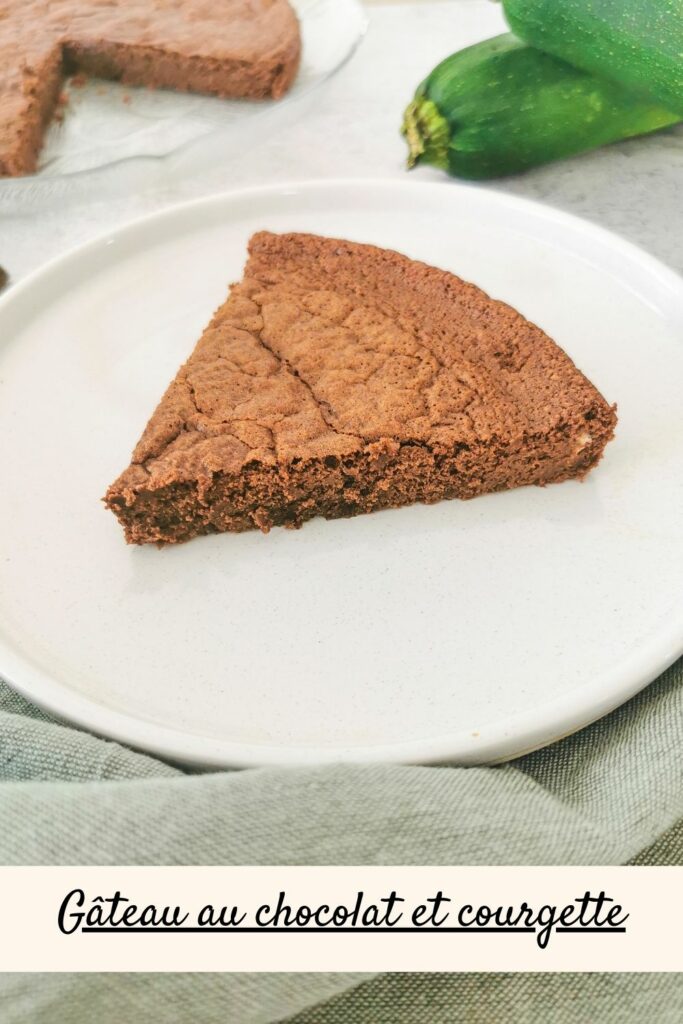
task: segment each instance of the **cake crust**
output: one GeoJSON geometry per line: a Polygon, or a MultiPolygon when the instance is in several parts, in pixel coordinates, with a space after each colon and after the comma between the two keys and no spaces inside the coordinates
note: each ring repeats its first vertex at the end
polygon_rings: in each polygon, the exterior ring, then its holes
{"type": "Polygon", "coordinates": [[[258,233],[251,240],[244,278],[230,292],[155,410],[134,452],[131,464],[109,489],[104,501],[122,523],[129,543],[176,542],[204,533],[299,525],[314,516],[349,516],[382,508],[455,497],[470,498],[486,492],[583,476],[597,463],[614,431],[617,413],[549,337],[511,308],[449,273],[373,246],[310,235],[258,233]]]}
{"type": "Polygon", "coordinates": [[[53,113],[65,74],[78,71],[131,84],[188,91],[232,98],[280,98],[290,87],[298,69],[301,44],[297,18],[287,0],[0,0],[0,176],[20,175],[34,171],[45,128],[53,113]]]}

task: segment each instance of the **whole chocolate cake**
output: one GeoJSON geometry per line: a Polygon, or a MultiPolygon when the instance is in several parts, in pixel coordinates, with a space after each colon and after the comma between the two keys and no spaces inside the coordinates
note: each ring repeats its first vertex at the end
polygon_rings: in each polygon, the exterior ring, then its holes
{"type": "Polygon", "coordinates": [[[175,89],[232,98],[280,98],[292,83],[298,67],[301,47],[298,21],[287,0],[0,0],[0,176],[18,175],[34,171],[45,128],[53,114],[65,75],[74,70],[135,85],[175,89]]]}

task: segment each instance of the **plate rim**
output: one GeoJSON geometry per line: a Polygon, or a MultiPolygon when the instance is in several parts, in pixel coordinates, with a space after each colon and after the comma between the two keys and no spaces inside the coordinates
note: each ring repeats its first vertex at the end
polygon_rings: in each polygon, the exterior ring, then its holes
{"type": "MultiPolygon", "coordinates": [[[[486,728],[486,739],[454,729],[431,737],[397,742],[330,747],[247,744],[217,739],[156,723],[115,709],[71,689],[12,647],[6,632],[0,632],[0,674],[15,691],[52,715],[127,746],[176,762],[208,768],[309,765],[331,763],[400,763],[477,765],[509,760],[550,744],[594,722],[634,696],[683,655],[683,606],[678,618],[673,614],[625,662],[612,665],[609,671],[562,696],[486,728]]],[[[649,253],[618,234],[588,220],[546,204],[490,187],[454,182],[414,182],[379,177],[300,180],[228,190],[169,205],[108,230],[52,258],[10,288],[0,299],[0,321],[31,295],[35,287],[46,284],[106,247],[115,259],[117,241],[124,243],[153,229],[155,224],[183,217],[200,208],[224,208],[226,217],[231,207],[258,198],[295,197],[309,191],[380,189],[404,193],[416,189],[436,196],[438,189],[458,190],[473,201],[508,208],[587,239],[660,284],[683,307],[683,277],[649,253]]]]}

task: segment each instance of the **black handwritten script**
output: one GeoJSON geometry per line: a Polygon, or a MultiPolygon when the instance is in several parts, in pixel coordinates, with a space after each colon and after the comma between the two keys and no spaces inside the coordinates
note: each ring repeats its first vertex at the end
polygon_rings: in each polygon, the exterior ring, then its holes
{"type": "Polygon", "coordinates": [[[359,890],[348,903],[327,903],[311,905],[289,901],[285,890],[255,907],[232,904],[205,904],[198,910],[133,901],[118,890],[111,895],[90,895],[77,887],[66,894],[58,910],[57,921],[59,929],[64,935],[115,933],[277,933],[413,933],[520,934],[533,935],[538,946],[546,950],[553,933],[625,933],[629,913],[603,890],[596,895],[588,891],[564,905],[533,905],[523,902],[516,905],[500,906],[462,902],[439,891],[420,902],[411,903],[394,890],[382,897],[373,899],[359,890]]]}

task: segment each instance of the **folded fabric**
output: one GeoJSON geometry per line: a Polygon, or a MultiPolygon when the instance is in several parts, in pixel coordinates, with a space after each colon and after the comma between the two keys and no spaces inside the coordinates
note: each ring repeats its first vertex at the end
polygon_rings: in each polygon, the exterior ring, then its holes
{"type": "Polygon", "coordinates": [[[288,1024],[547,1024],[655,1024],[679,1024],[683,1014],[683,976],[676,974],[423,974],[385,974],[291,1018],[288,1024]]]}
{"type": "MultiPolygon", "coordinates": [[[[474,768],[373,765],[199,773],[187,771],[57,722],[0,684],[0,864],[683,864],[683,660],[642,693],[598,723],[557,744],[503,766],[474,768]]],[[[464,1022],[468,1024],[542,1021],[545,1005],[559,1024],[667,1022],[683,1019],[682,975],[501,976],[475,975],[373,977],[353,975],[73,975],[0,975],[0,1020],[5,1024],[110,1024],[125,1019],[135,1024],[162,1024],[189,1019],[195,1024],[266,1024],[303,1012],[297,1024],[464,1022]]]]}
{"type": "Polygon", "coordinates": [[[4,1024],[130,1024],[272,1024],[285,1021],[289,1024],[546,1024],[678,1024],[683,1017],[683,974],[392,974],[379,976],[343,974],[94,974],[0,975],[0,1018],[4,1024]]]}
{"type": "Polygon", "coordinates": [[[598,723],[550,747],[503,766],[475,768],[361,765],[192,773],[52,720],[0,683],[0,863],[9,864],[613,864],[648,861],[649,846],[660,862],[683,863],[683,767],[683,661],[678,662],[644,692],[598,723]]]}

